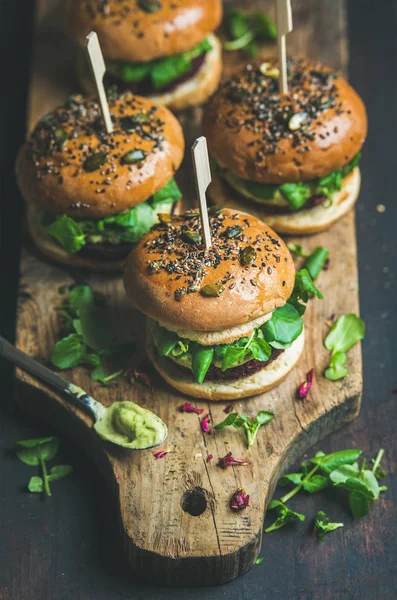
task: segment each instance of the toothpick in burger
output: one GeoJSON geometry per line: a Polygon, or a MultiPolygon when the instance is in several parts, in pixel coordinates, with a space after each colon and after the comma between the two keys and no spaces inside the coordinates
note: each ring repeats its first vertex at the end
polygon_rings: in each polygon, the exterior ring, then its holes
{"type": "MultiPolygon", "coordinates": [[[[222,70],[221,43],[213,33],[222,20],[222,0],[69,0],[66,9],[66,24],[70,34],[77,43],[83,47],[87,33],[97,31],[107,67],[105,82],[106,87],[114,85],[120,90],[129,90],[152,99],[176,111],[204,103],[217,88],[222,70]]],[[[85,57],[81,54],[79,65],[80,76],[84,89],[89,93],[93,93],[91,86],[92,81],[85,57]]]]}
{"type": "Polygon", "coordinates": [[[349,211],[356,202],[360,187],[359,160],[367,132],[367,118],[364,103],[356,92],[341,75],[319,64],[300,59],[288,59],[288,95],[281,94],[279,88],[279,68],[274,60],[256,64],[249,64],[232,78],[222,84],[205,110],[203,128],[208,141],[210,155],[217,165],[218,172],[208,193],[213,203],[249,210],[279,232],[289,234],[309,234],[325,230],[349,211]]]}
{"type": "Polygon", "coordinates": [[[209,209],[209,216],[212,245],[206,252],[203,247],[199,213],[194,210],[179,216],[167,217],[139,242],[127,259],[124,276],[125,288],[134,306],[147,316],[147,352],[156,369],[167,382],[182,393],[199,398],[213,400],[238,399],[261,393],[278,385],[298,362],[304,346],[304,329],[302,315],[310,292],[322,297],[305,269],[296,273],[293,261],[286,245],[271,228],[255,217],[228,209],[209,209]]]}
{"type": "Polygon", "coordinates": [[[126,93],[119,97],[109,98],[109,106],[114,128],[113,134],[106,133],[99,105],[96,100],[73,95],[66,103],[41,119],[19,153],[16,168],[19,187],[28,205],[27,217],[30,234],[37,247],[47,256],[62,263],[97,270],[111,271],[122,269],[125,259],[132,247],[158,220],[157,213],[171,213],[182,194],[173,177],[181,163],[184,151],[184,139],[181,126],[169,110],[145,98],[126,93]]]}

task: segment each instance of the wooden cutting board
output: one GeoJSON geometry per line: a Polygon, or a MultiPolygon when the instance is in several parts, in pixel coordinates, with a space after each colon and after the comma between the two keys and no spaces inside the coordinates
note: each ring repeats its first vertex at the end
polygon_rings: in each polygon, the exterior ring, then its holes
{"type": "MultiPolygon", "coordinates": [[[[259,432],[256,443],[248,451],[240,432],[231,429],[208,435],[201,432],[198,415],[182,413],[177,409],[186,399],[154,376],[154,389],[121,378],[115,386],[106,388],[91,381],[86,371],[79,368],[63,374],[104,404],[130,399],[159,414],[169,427],[169,436],[164,445],[171,451],[165,458],[156,459],[151,451],[133,453],[106,445],[94,434],[90,418],[23,373],[17,372],[17,400],[20,405],[63,431],[88,451],[114,492],[114,509],[119,513],[120,530],[131,569],[161,584],[178,585],[206,585],[227,582],[247,571],[253,565],[261,547],[264,514],[278,478],[283,469],[322,438],[355,417],[359,411],[362,387],[361,352],[358,344],[349,354],[350,376],[334,384],[321,376],[330,356],[322,345],[330,316],[359,311],[354,216],[352,212],[326,233],[302,240],[307,250],[322,245],[330,249],[331,268],[320,276],[318,284],[324,295],[324,301],[313,300],[305,316],[306,340],[304,355],[299,365],[277,390],[234,404],[237,411],[253,416],[261,409],[275,411],[276,418],[259,432]],[[238,487],[244,487],[251,498],[249,509],[236,513],[229,508],[231,495],[238,487]],[[311,367],[315,369],[315,382],[307,400],[297,400],[297,389],[311,367]],[[216,466],[217,459],[231,451],[235,457],[248,459],[248,465],[223,470],[216,466]],[[206,460],[209,453],[215,456],[211,463],[206,460]]],[[[126,299],[120,277],[74,272],[40,258],[27,240],[22,254],[17,341],[18,347],[32,356],[48,362],[54,343],[59,339],[60,325],[55,308],[59,302],[58,287],[77,281],[85,281],[108,296],[110,313],[115,331],[119,330],[125,337],[140,336],[142,317],[132,311],[126,299]]],[[[62,14],[58,0],[39,0],[30,104],[29,127],[77,88],[73,72],[73,50],[62,31],[62,14]]],[[[289,52],[312,57],[339,69],[346,70],[346,17],[343,0],[294,0],[293,4],[295,29],[288,39],[289,52]]],[[[178,178],[188,203],[194,199],[194,186],[190,161],[186,160],[178,178]]],[[[200,109],[182,116],[188,147],[199,132],[200,109]]],[[[225,418],[225,403],[197,402],[216,424],[225,418]]],[[[246,0],[229,4],[273,10],[272,2],[246,0]]],[[[235,66],[238,57],[234,54],[226,56],[226,74],[235,66]]],[[[264,48],[263,55],[274,54],[275,47],[264,48]]]]}

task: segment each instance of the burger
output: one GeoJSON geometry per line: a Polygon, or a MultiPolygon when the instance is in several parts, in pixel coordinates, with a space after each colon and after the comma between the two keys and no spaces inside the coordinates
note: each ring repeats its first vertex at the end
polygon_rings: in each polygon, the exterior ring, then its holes
{"type": "MultiPolygon", "coordinates": [[[[83,46],[87,35],[93,30],[97,32],[107,67],[105,85],[130,90],[176,110],[180,110],[203,103],[216,89],[220,78],[222,66],[220,41],[212,32],[219,26],[222,16],[222,4],[220,0],[68,0],[66,14],[67,28],[77,43],[83,46]]],[[[81,52],[79,64],[80,78],[85,90],[92,94],[92,78],[86,58],[81,52]]]]}
{"type": "Polygon", "coordinates": [[[364,104],[352,87],[337,73],[319,64],[315,64],[302,59],[288,59],[288,95],[279,93],[279,71],[274,61],[248,65],[228,81],[224,82],[213,97],[204,114],[203,126],[211,156],[217,167],[217,177],[208,192],[211,199],[221,205],[225,202],[232,207],[246,207],[278,232],[290,234],[308,234],[324,230],[348,212],[356,201],[360,187],[360,152],[367,133],[367,119],[364,104]]]}
{"type": "Polygon", "coordinates": [[[106,134],[98,101],[73,95],[66,103],[41,119],[19,153],[16,168],[19,187],[28,204],[27,219],[31,237],[39,249],[49,257],[63,263],[92,269],[109,271],[121,269],[131,248],[157,221],[159,213],[165,214],[173,211],[181,193],[173,177],[183,158],[184,140],[181,128],[175,117],[165,108],[147,99],[127,93],[109,100],[109,107],[114,127],[113,133],[106,134]]]}
{"type": "Polygon", "coordinates": [[[210,400],[237,399],[261,393],[279,384],[296,364],[303,350],[304,340],[302,315],[305,307],[301,300],[307,301],[309,291],[320,296],[307,271],[295,272],[294,264],[287,247],[274,231],[255,217],[228,209],[209,209],[209,216],[212,245],[207,251],[203,249],[199,213],[194,211],[165,219],[137,244],[127,259],[124,275],[125,289],[135,308],[148,315],[146,346],[149,357],[158,373],[172,386],[184,394],[210,400]]]}

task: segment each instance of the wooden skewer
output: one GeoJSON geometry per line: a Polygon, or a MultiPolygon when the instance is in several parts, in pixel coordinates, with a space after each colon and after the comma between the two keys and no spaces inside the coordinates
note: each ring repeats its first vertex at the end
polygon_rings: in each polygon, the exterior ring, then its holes
{"type": "Polygon", "coordinates": [[[280,84],[280,91],[283,95],[288,93],[287,70],[286,41],[286,35],[291,32],[293,28],[291,4],[289,0],[276,0],[276,19],[277,35],[278,59],[280,74],[279,82],[280,84]]]}
{"type": "Polygon", "coordinates": [[[196,186],[199,203],[201,222],[205,249],[207,250],[212,246],[206,198],[206,191],[211,181],[211,176],[206,138],[203,136],[197,138],[192,147],[192,155],[196,186]]]}
{"type": "Polygon", "coordinates": [[[110,134],[113,132],[113,127],[106,95],[103,83],[103,78],[106,72],[106,68],[99,42],[98,37],[96,32],[92,32],[86,36],[86,49],[95,81],[102,113],[107,133],[110,134]]]}

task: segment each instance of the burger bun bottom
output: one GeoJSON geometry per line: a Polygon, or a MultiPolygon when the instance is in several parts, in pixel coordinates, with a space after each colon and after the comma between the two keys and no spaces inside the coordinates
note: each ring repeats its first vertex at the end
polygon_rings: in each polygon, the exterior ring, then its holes
{"type": "Polygon", "coordinates": [[[245,210],[254,216],[262,220],[278,233],[293,235],[301,235],[314,234],[325,230],[350,211],[358,198],[361,180],[359,168],[357,166],[351,174],[344,178],[341,190],[332,195],[332,204],[328,206],[321,205],[288,213],[276,213],[267,211],[266,205],[245,198],[235,190],[218,175],[214,176],[211,184],[208,189],[207,194],[212,204],[239,210],[245,210]]]}
{"type": "Polygon", "coordinates": [[[294,367],[298,361],[302,353],[304,345],[304,332],[294,341],[292,345],[281,354],[269,365],[253,375],[236,380],[226,381],[205,381],[201,384],[193,380],[193,376],[189,374],[188,370],[180,367],[167,358],[158,355],[150,331],[147,330],[146,349],[149,357],[157,371],[168,384],[182,393],[196,398],[214,401],[235,400],[252,396],[263,393],[279,385],[294,367]]]}

